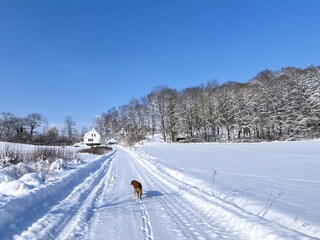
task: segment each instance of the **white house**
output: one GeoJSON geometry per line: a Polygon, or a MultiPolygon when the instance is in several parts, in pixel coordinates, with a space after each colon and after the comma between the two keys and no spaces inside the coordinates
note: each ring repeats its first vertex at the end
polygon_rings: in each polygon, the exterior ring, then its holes
{"type": "Polygon", "coordinates": [[[100,145],[101,143],[101,138],[99,133],[94,129],[91,130],[86,133],[85,134],[83,138],[83,140],[84,144],[91,145],[100,145]]]}

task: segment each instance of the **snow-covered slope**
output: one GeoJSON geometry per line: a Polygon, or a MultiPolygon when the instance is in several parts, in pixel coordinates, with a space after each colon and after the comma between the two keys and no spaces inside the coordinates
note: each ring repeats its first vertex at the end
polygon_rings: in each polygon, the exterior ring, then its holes
{"type": "MultiPolygon", "coordinates": [[[[265,215],[254,212],[253,205],[260,209],[259,200],[269,189],[259,191],[259,185],[264,188],[264,182],[270,180],[280,185],[282,190],[290,192],[295,187],[286,184],[288,175],[283,173],[281,177],[277,177],[276,167],[266,161],[279,155],[278,161],[271,161],[276,164],[288,154],[285,143],[248,145],[218,144],[164,144],[155,143],[139,146],[134,151],[116,145],[114,151],[103,156],[91,157],[84,162],[56,173],[42,183],[35,183],[31,189],[16,195],[3,196],[0,205],[0,239],[312,239],[319,236],[316,219],[311,216],[313,233],[302,232],[297,228],[283,224],[277,219],[268,219],[269,214],[273,214],[272,209],[282,207],[281,200],[299,207],[302,200],[313,200],[320,193],[315,189],[310,196],[300,196],[295,199],[285,199],[285,193],[275,200],[265,215]],[[143,197],[142,201],[135,199],[130,183],[133,178],[143,183],[143,197]],[[249,159],[254,159],[254,151],[261,155],[261,163],[256,165],[256,169],[245,161],[244,154],[249,159]],[[233,198],[227,195],[233,191],[233,177],[237,183],[238,191],[233,198]],[[259,170],[261,165],[266,172],[263,178],[259,170]],[[245,206],[240,204],[244,199],[248,199],[245,206]],[[241,190],[245,192],[250,191],[250,194],[240,194],[241,190]],[[253,180],[244,180],[253,176],[253,180]],[[212,169],[216,170],[215,180],[214,174],[212,169]]],[[[319,153],[315,146],[320,142],[311,141],[289,146],[297,151],[299,144],[304,145],[300,149],[311,148],[298,157],[304,162],[304,171],[308,168],[304,160],[315,161],[319,163],[319,153]]],[[[305,188],[309,183],[318,184],[318,178],[314,178],[312,169],[305,176],[297,175],[295,179],[300,179],[305,188]]],[[[299,211],[290,212],[291,206],[283,210],[285,219],[291,214],[305,219],[308,217],[299,211]]],[[[310,203],[304,208],[310,211],[318,203],[310,203]]],[[[309,193],[301,191],[301,186],[296,189],[296,195],[309,193]]],[[[296,159],[297,152],[287,159],[296,159]]],[[[261,202],[267,203],[268,193],[261,202]]],[[[288,173],[296,168],[288,166],[288,173]]]]}

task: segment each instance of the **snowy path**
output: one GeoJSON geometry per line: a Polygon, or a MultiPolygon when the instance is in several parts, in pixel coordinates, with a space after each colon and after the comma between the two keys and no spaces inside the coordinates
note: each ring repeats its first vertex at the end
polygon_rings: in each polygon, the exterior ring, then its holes
{"type": "Polygon", "coordinates": [[[143,200],[148,207],[151,221],[154,227],[156,236],[166,236],[167,239],[211,239],[215,238],[220,239],[238,239],[235,233],[229,230],[224,226],[218,223],[216,219],[210,217],[207,210],[202,211],[189,204],[188,202],[181,197],[181,184],[176,186],[168,181],[168,179],[161,177],[148,168],[136,157],[134,157],[135,161],[131,161],[131,164],[135,166],[139,179],[143,179],[145,195],[146,195],[143,200]]]}
{"type": "MultiPolygon", "coordinates": [[[[154,165],[135,153],[120,147],[116,147],[116,152],[104,156],[82,169],[76,171],[73,175],[68,177],[68,184],[64,185],[58,182],[41,190],[47,192],[47,199],[31,202],[25,207],[31,209],[22,211],[15,224],[9,224],[8,231],[1,235],[1,239],[143,239],[147,240],[158,239],[312,239],[307,236],[288,229],[276,223],[271,222],[246,212],[235,206],[177,179],[163,170],[161,165],[154,165]],[[143,197],[141,201],[134,198],[130,182],[133,178],[142,182],[144,189],[143,197]],[[36,209],[38,213],[29,214],[32,209],[36,209]]],[[[6,228],[5,224],[1,224],[0,231],[6,228]]],[[[21,201],[26,201],[28,197],[22,197],[21,201]]],[[[18,200],[11,204],[20,204],[18,200]]],[[[9,208],[3,207],[9,212],[9,208]]]]}

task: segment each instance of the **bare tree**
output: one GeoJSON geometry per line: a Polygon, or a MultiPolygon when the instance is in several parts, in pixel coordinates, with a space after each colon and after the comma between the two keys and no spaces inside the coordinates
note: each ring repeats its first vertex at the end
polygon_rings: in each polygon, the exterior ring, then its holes
{"type": "Polygon", "coordinates": [[[51,145],[57,142],[59,137],[59,131],[57,127],[52,127],[50,128],[49,128],[47,136],[47,142],[51,145]]]}
{"type": "Polygon", "coordinates": [[[73,120],[71,116],[67,116],[65,117],[64,130],[64,134],[70,142],[74,141],[77,137],[77,133],[76,124],[74,120],[73,120]]]}
{"type": "Polygon", "coordinates": [[[24,120],[26,125],[29,129],[30,139],[32,140],[34,132],[34,131],[37,127],[41,126],[43,120],[43,116],[41,114],[37,113],[30,113],[32,114],[28,114],[26,118],[24,120]]]}
{"type": "Polygon", "coordinates": [[[0,116],[0,140],[5,141],[12,141],[15,134],[15,120],[16,118],[12,113],[8,112],[2,112],[0,116]]]}
{"type": "Polygon", "coordinates": [[[156,94],[155,92],[151,92],[151,93],[147,95],[147,102],[144,103],[147,105],[147,115],[149,119],[149,125],[151,130],[151,134],[153,137],[157,130],[158,118],[157,105],[157,99],[156,94]]]}
{"type": "Polygon", "coordinates": [[[176,128],[177,120],[176,108],[177,104],[177,91],[168,87],[163,86],[159,86],[155,91],[157,95],[157,105],[159,113],[160,121],[160,127],[164,141],[168,141],[169,140],[174,141],[177,134],[176,128]]]}

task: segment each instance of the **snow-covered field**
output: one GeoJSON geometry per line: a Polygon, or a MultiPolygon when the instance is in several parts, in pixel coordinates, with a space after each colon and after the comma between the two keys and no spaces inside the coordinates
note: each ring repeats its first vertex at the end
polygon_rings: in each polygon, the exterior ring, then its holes
{"type": "Polygon", "coordinates": [[[80,160],[68,162],[64,169],[54,167],[45,180],[38,175],[30,173],[15,180],[0,182],[0,239],[314,239],[320,238],[320,205],[318,200],[320,196],[320,141],[236,144],[169,144],[147,141],[131,149],[115,146],[114,151],[102,156],[83,155],[80,160]],[[144,189],[143,199],[141,201],[134,198],[130,182],[133,178],[142,182],[144,189]]]}
{"type": "Polygon", "coordinates": [[[178,179],[204,191],[225,200],[266,219],[277,222],[287,227],[313,236],[320,237],[320,161],[320,140],[313,141],[289,142],[255,143],[205,144],[146,144],[137,148],[137,152],[164,171],[178,179]]]}

